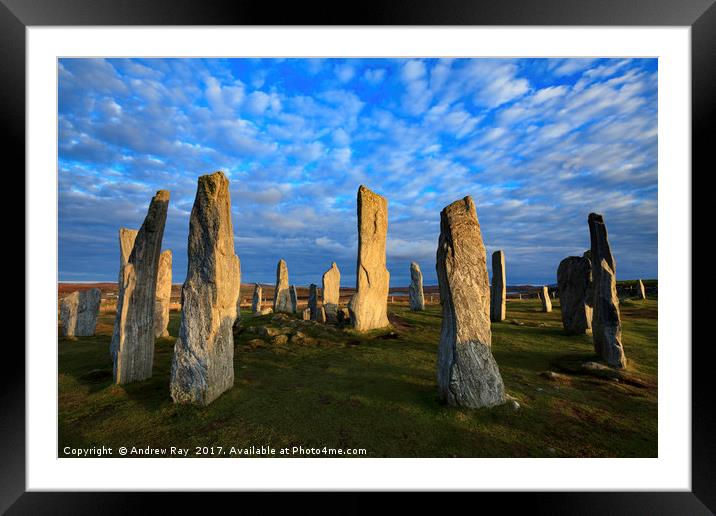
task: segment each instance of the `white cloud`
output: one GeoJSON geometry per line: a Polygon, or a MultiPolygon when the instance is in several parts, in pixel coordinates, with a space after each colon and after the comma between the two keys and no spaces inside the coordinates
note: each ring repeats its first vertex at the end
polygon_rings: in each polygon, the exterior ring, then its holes
{"type": "Polygon", "coordinates": [[[558,76],[564,76],[571,75],[589,68],[597,59],[591,58],[580,59],[578,58],[569,58],[571,59],[558,60],[552,61],[552,73],[558,76]]]}
{"type": "Polygon", "coordinates": [[[340,82],[346,83],[352,80],[355,74],[355,68],[350,65],[345,64],[341,65],[335,67],[335,73],[340,82]]]}
{"type": "Polygon", "coordinates": [[[333,143],[338,146],[343,147],[349,145],[351,140],[350,135],[342,128],[337,128],[332,134],[333,143]]]}
{"type": "Polygon", "coordinates": [[[214,77],[210,76],[205,79],[205,94],[209,104],[217,115],[222,116],[231,116],[235,109],[239,107],[244,98],[245,94],[243,83],[237,81],[231,85],[224,86],[214,77]]]}
{"type": "Polygon", "coordinates": [[[556,138],[560,137],[569,132],[570,128],[569,124],[563,123],[558,123],[545,126],[541,131],[542,135],[546,138],[556,138]]]}
{"type": "Polygon", "coordinates": [[[371,68],[365,70],[363,77],[366,81],[373,85],[377,85],[381,83],[385,78],[386,74],[386,70],[381,68],[375,69],[369,69],[371,68]]]}
{"type": "Polygon", "coordinates": [[[426,77],[426,67],[424,62],[419,60],[409,60],[401,67],[401,78],[405,86],[406,92],[403,96],[402,101],[403,110],[412,115],[418,115],[424,112],[430,105],[432,98],[432,94],[429,89],[426,77]]]}

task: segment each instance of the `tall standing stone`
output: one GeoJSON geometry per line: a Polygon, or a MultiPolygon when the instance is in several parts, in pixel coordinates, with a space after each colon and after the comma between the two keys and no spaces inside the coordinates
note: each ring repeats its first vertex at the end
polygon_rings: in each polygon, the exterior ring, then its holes
{"type": "Polygon", "coordinates": [[[255,284],[252,301],[252,311],[254,314],[260,312],[262,308],[262,288],[259,284],[255,284]]]}
{"type": "Polygon", "coordinates": [[[542,286],[540,297],[542,302],[542,312],[548,313],[552,311],[552,305],[550,297],[549,290],[547,286],[542,286]]]}
{"type": "Polygon", "coordinates": [[[409,299],[410,309],[414,311],[421,311],[425,309],[425,302],[423,290],[423,276],[420,267],[416,262],[412,262],[410,268],[411,282],[409,286],[409,299]]]}
{"type": "Polygon", "coordinates": [[[294,285],[291,285],[289,289],[289,313],[294,313],[294,314],[298,312],[298,296],[296,288],[294,285]]]}
{"type": "Polygon", "coordinates": [[[602,214],[590,213],[588,219],[590,233],[593,286],[594,292],[592,330],[595,352],[613,367],[622,368],[626,366],[626,360],[621,339],[622,332],[618,297],[616,287],[616,264],[610,249],[607,231],[602,214]]]}
{"type": "Polygon", "coordinates": [[[333,262],[331,268],[322,275],[322,297],[323,305],[327,317],[332,318],[336,317],[340,301],[340,280],[341,276],[338,267],[335,262],[333,262]]]}
{"type": "Polygon", "coordinates": [[[358,241],[358,250],[356,280],[356,293],[351,299],[348,306],[352,325],[359,332],[388,326],[387,301],[390,274],[386,268],[386,244],[388,220],[388,204],[386,199],[361,185],[357,195],[358,241]]]}
{"type": "Polygon", "coordinates": [[[273,309],[274,313],[293,313],[294,309],[291,305],[291,300],[289,288],[289,281],[287,264],[282,258],[278,263],[277,267],[273,309]]]}
{"type": "Polygon", "coordinates": [[[100,306],[101,292],[99,288],[93,288],[88,290],[76,291],[63,298],[60,302],[60,318],[63,329],[62,334],[67,337],[78,336],[93,336],[95,333],[97,318],[100,306]]]}
{"type": "Polygon", "coordinates": [[[310,311],[310,320],[317,320],[318,306],[318,300],[317,285],[313,284],[310,284],[309,288],[308,307],[310,311]]]}
{"type": "Polygon", "coordinates": [[[490,309],[490,319],[494,322],[499,322],[504,320],[506,316],[506,283],[505,260],[504,253],[501,249],[492,253],[492,281],[490,293],[490,298],[491,302],[490,309]]]}
{"type": "Polygon", "coordinates": [[[151,377],[153,364],[154,344],[155,297],[161,248],[169,201],[169,192],[161,189],[152,199],[145,219],[135,238],[131,253],[126,264],[122,268],[122,277],[119,290],[114,333],[110,348],[113,358],[113,375],[115,383],[120,384],[143,380],[151,377]]]}
{"type": "Polygon", "coordinates": [[[645,287],[641,279],[637,279],[637,292],[638,298],[643,300],[646,299],[645,287]]]}
{"type": "Polygon", "coordinates": [[[591,263],[587,257],[572,256],[564,259],[560,262],[557,273],[557,279],[559,292],[561,313],[563,325],[566,335],[586,334],[591,331],[592,311],[591,302],[588,297],[591,291],[591,263]]]}
{"type": "Polygon", "coordinates": [[[166,250],[161,253],[160,258],[157,279],[157,284],[155,296],[155,307],[154,330],[155,338],[160,337],[168,337],[169,310],[171,298],[172,276],[172,254],[171,250],[166,250]]]}
{"type": "Polygon", "coordinates": [[[486,264],[486,253],[472,197],[468,196],[451,204],[442,210],[436,267],[443,310],[441,334],[438,352],[437,381],[441,398],[450,405],[478,408],[497,405],[506,402],[503,381],[491,351],[490,298],[488,274],[486,264]]]}
{"type": "Polygon", "coordinates": [[[171,371],[170,392],[174,403],[207,405],[234,385],[234,345],[232,329],[237,313],[237,302],[240,292],[240,262],[235,252],[229,188],[229,181],[221,171],[199,177],[197,192],[190,218],[188,246],[188,273],[182,288],[182,311],[179,335],[175,345],[171,371]]]}

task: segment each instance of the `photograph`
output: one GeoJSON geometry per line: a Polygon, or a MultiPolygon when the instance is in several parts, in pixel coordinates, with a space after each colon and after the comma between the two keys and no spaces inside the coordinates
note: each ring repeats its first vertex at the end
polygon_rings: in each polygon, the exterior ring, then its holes
{"type": "Polygon", "coordinates": [[[659,59],[655,57],[211,57],[72,57],[57,58],[57,458],[658,458],[659,59]]]}

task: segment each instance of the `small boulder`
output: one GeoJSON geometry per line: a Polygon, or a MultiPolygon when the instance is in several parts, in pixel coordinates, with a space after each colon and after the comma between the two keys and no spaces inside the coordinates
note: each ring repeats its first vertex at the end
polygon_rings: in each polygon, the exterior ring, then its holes
{"type": "Polygon", "coordinates": [[[285,345],[288,341],[289,339],[287,335],[283,334],[279,334],[272,338],[271,343],[274,345],[285,345]]]}

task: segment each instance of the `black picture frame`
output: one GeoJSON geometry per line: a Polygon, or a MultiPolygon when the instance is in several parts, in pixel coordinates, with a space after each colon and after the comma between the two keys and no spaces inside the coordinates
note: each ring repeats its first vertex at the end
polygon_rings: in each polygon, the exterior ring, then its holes
{"type": "MultiPolygon", "coordinates": [[[[339,2],[286,3],[279,6],[269,2],[215,0],[0,0],[0,122],[4,127],[4,157],[12,160],[16,170],[25,170],[25,29],[32,26],[135,25],[462,25],[559,26],[691,26],[692,132],[692,171],[683,172],[695,178],[694,170],[715,171],[712,148],[716,142],[712,126],[716,111],[716,0],[564,0],[538,1],[517,0],[371,1],[341,7],[339,2]]],[[[591,493],[483,493],[476,495],[498,503],[503,511],[526,505],[532,513],[629,514],[710,514],[716,511],[716,456],[715,391],[709,382],[713,366],[709,359],[710,341],[692,345],[692,492],[591,493]]],[[[143,498],[150,495],[134,493],[25,493],[25,354],[22,346],[4,346],[2,362],[17,364],[12,368],[5,366],[0,377],[0,512],[11,514],[63,514],[126,513],[149,508],[143,498]]],[[[345,512],[355,512],[373,503],[384,504],[377,493],[359,499],[354,492],[338,502],[345,512]]],[[[190,509],[185,495],[177,493],[160,495],[163,512],[190,509]]],[[[426,506],[423,494],[413,494],[402,501],[404,511],[426,506]]],[[[301,503],[317,509],[325,498],[312,494],[304,495],[301,503]]],[[[226,503],[226,495],[211,494],[212,505],[226,503]]],[[[243,504],[255,501],[255,495],[240,494],[243,504]]],[[[461,495],[450,503],[463,503],[461,495]]]]}

